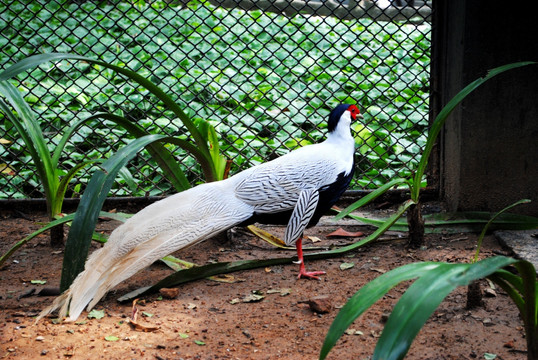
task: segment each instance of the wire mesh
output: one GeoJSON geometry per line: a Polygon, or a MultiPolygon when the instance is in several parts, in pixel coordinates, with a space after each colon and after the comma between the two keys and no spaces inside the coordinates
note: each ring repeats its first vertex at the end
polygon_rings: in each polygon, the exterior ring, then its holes
{"type": "MultiPolygon", "coordinates": [[[[412,2],[348,1],[329,7],[334,2],[230,1],[82,1],[64,0],[40,1],[0,0],[0,68],[4,69],[23,58],[37,53],[64,52],[87,56],[129,68],[148,78],[172,96],[192,118],[208,120],[219,132],[222,151],[232,162],[232,173],[271,159],[301,146],[323,139],[329,110],[340,102],[357,103],[365,120],[355,124],[353,130],[357,140],[357,172],[351,188],[375,188],[395,176],[409,176],[417,163],[427,134],[430,54],[430,4],[412,2]]],[[[76,120],[101,111],[114,112],[137,122],[151,132],[185,137],[185,126],[143,89],[108,69],[82,62],[63,61],[46,64],[21,75],[14,82],[39,118],[52,152],[66,128],[76,120]]],[[[42,188],[24,144],[11,124],[0,113],[0,199],[43,198],[42,188]]],[[[86,159],[103,159],[132,139],[124,130],[107,121],[95,121],[85,124],[70,139],[60,163],[64,173],[86,159]]],[[[141,152],[122,174],[112,192],[113,196],[147,196],[162,195],[175,191],[146,152],[141,152]]],[[[197,162],[184,151],[170,147],[193,185],[203,181],[197,162]]],[[[95,167],[85,167],[71,182],[67,197],[79,197],[95,167]]]]}

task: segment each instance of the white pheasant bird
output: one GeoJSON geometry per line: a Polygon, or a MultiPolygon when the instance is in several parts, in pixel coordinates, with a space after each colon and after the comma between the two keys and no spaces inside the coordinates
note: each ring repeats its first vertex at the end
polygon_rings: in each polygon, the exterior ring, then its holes
{"type": "Polygon", "coordinates": [[[328,122],[328,137],[321,143],[302,147],[272,161],[250,168],[222,181],[203,184],[161,200],[143,209],[113,231],[104,247],[95,251],[86,261],[85,270],[78,275],[68,290],[55,299],[52,305],[40,313],[39,319],[59,308],[59,318],[68,316],[67,321],[75,321],[85,308],[89,311],[113,287],[164,256],[209,238],[234,226],[251,224],[255,222],[267,224],[287,224],[284,241],[288,245],[296,244],[299,267],[299,277],[316,278],[325,272],[307,272],[304,265],[302,249],[302,236],[305,229],[316,224],[320,218],[338,199],[347,188],[353,176],[354,164],[354,141],[350,127],[352,121],[361,116],[356,105],[341,104],[331,111],[328,122]]]}

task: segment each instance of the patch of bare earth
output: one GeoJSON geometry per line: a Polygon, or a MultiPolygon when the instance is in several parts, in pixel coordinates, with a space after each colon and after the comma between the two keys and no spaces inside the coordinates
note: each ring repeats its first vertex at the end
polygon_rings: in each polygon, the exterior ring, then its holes
{"type": "MultiPolygon", "coordinates": [[[[431,246],[427,250],[409,251],[405,245],[406,239],[390,234],[383,240],[366,246],[350,255],[333,259],[307,262],[307,269],[327,271],[321,281],[297,280],[297,267],[293,265],[257,269],[233,273],[233,283],[202,280],[180,286],[178,297],[164,300],[157,294],[140,299],[138,307],[141,324],[159,329],[148,332],[135,331],[127,322],[131,314],[131,304],[119,304],[116,299],[127,292],[153,283],[173,272],[162,263],[156,263],[117,287],[98,304],[97,309],[105,310],[105,318],[88,320],[84,312],[78,323],[55,324],[49,317],[35,325],[33,316],[52,302],[53,297],[30,295],[31,291],[59,285],[63,252],[48,247],[48,235],[40,236],[19,250],[0,272],[0,357],[28,359],[316,359],[329,327],[340,308],[351,295],[367,282],[387,271],[410,262],[427,260],[456,262],[469,260],[475,248],[476,234],[430,235],[431,246]],[[319,314],[310,309],[308,301],[317,296],[328,297],[331,307],[329,313],[319,314]],[[256,302],[242,302],[253,291],[264,297],[256,302]],[[341,271],[341,263],[354,263],[353,267],[341,271]],[[46,285],[32,284],[32,280],[46,280],[46,285]]],[[[448,296],[422,329],[408,353],[407,359],[483,359],[485,353],[496,354],[498,359],[526,359],[523,325],[516,308],[502,289],[494,289],[485,300],[485,307],[472,310],[466,310],[466,288],[459,288],[448,296]]],[[[271,248],[268,244],[236,228],[232,236],[220,236],[174,255],[201,265],[213,261],[266,258],[293,254],[271,248]]],[[[329,359],[367,359],[372,353],[387,315],[407,287],[399,285],[352,325],[353,331],[345,335],[329,355],[329,359]]],[[[45,221],[45,216],[32,214],[25,218],[7,211],[0,220],[0,252],[4,253],[12,244],[39,228],[38,221],[45,221]]],[[[307,242],[305,246],[324,246],[346,244],[356,239],[327,239],[326,235],[339,226],[317,226],[306,233],[322,240],[314,244],[307,242]]],[[[483,257],[506,253],[493,237],[487,236],[481,253],[483,257]]],[[[108,232],[119,224],[107,220],[98,224],[100,231],[108,232]]],[[[345,230],[371,232],[368,228],[354,226],[345,230]]],[[[267,228],[279,236],[284,228],[267,228]]],[[[485,280],[482,287],[489,287],[485,280]]]]}

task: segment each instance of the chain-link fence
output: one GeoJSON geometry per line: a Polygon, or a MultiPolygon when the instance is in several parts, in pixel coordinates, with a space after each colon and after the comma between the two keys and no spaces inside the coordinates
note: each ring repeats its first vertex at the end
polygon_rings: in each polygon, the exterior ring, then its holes
{"type": "MultiPolygon", "coordinates": [[[[374,188],[397,175],[409,175],[417,164],[421,148],[425,142],[428,114],[431,4],[414,1],[286,1],[278,0],[256,1],[230,0],[190,1],[99,1],[65,0],[40,1],[0,0],[0,66],[2,70],[28,56],[40,53],[65,52],[87,56],[132,69],[149,79],[174,98],[191,118],[208,120],[217,130],[222,153],[233,161],[232,173],[278,156],[298,146],[319,141],[323,138],[330,109],[340,102],[356,102],[364,115],[364,122],[353,124],[357,142],[357,172],[351,188],[374,188]]],[[[101,111],[112,112],[137,122],[149,132],[183,136],[185,130],[182,124],[146,91],[111,70],[82,62],[62,61],[43,65],[20,75],[14,82],[39,118],[52,152],[65,129],[76,120],[101,111]]],[[[17,130],[0,113],[0,199],[43,197],[39,179],[17,130]]],[[[84,160],[105,158],[131,139],[126,132],[109,121],[96,120],[81,127],[69,141],[60,163],[65,172],[84,160]]],[[[143,151],[122,173],[111,196],[161,195],[174,191],[149,155],[143,151]]],[[[182,150],[170,147],[192,184],[202,181],[197,162],[182,150]]],[[[78,197],[93,169],[88,166],[72,180],[66,197],[78,197]]]]}

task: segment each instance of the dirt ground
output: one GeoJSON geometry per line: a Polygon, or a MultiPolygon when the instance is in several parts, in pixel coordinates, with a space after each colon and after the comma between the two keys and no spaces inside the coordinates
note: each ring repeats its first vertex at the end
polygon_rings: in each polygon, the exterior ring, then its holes
{"type": "MultiPolygon", "coordinates": [[[[138,321],[154,331],[142,332],[134,329],[127,323],[132,310],[132,304],[119,304],[116,299],[127,292],[153,283],[173,272],[160,261],[115,288],[96,307],[104,311],[105,317],[88,319],[85,311],[77,323],[55,323],[50,317],[34,325],[34,316],[53,301],[53,296],[35,296],[41,288],[59,286],[63,252],[48,246],[48,235],[42,235],[20,249],[0,272],[0,358],[22,359],[316,359],[329,327],[341,306],[363,285],[384,272],[410,262],[427,260],[457,262],[466,262],[471,258],[476,241],[476,234],[430,235],[431,247],[411,252],[405,245],[405,234],[390,233],[380,241],[370,244],[345,257],[307,262],[307,269],[327,271],[321,281],[296,279],[298,268],[294,265],[255,269],[231,274],[235,282],[229,283],[205,279],[180,286],[178,296],[172,299],[164,299],[158,294],[146,296],[137,305],[141,317],[138,321]],[[313,311],[307,301],[318,296],[326,296],[330,301],[330,312],[322,314],[313,311]],[[252,293],[264,296],[260,301],[246,302],[252,293]],[[339,266],[344,263],[354,263],[354,267],[344,270],[339,266]]],[[[408,354],[407,359],[485,359],[496,355],[496,359],[526,359],[523,324],[514,305],[501,289],[489,289],[484,308],[466,310],[466,288],[459,288],[448,296],[417,336],[408,354]]],[[[343,337],[329,355],[329,359],[369,359],[387,315],[407,287],[403,285],[392,290],[351,326],[353,331],[343,337]]],[[[272,248],[266,243],[237,228],[231,236],[221,236],[184,251],[174,254],[179,258],[201,264],[213,261],[266,258],[293,254],[272,248]]],[[[36,229],[45,218],[42,214],[22,214],[13,210],[0,213],[0,253],[4,253],[11,245],[36,229]]],[[[351,243],[355,238],[326,239],[326,235],[341,226],[328,224],[309,229],[306,235],[321,239],[314,244],[308,240],[304,247],[351,243]]],[[[491,235],[486,237],[482,253],[483,257],[509,253],[491,235]]],[[[101,221],[97,229],[108,232],[119,224],[112,221],[101,221]]],[[[349,231],[373,231],[366,227],[348,225],[343,227],[349,231]]],[[[267,228],[279,236],[283,228],[267,228]]],[[[485,280],[482,287],[490,288],[485,280]]]]}

